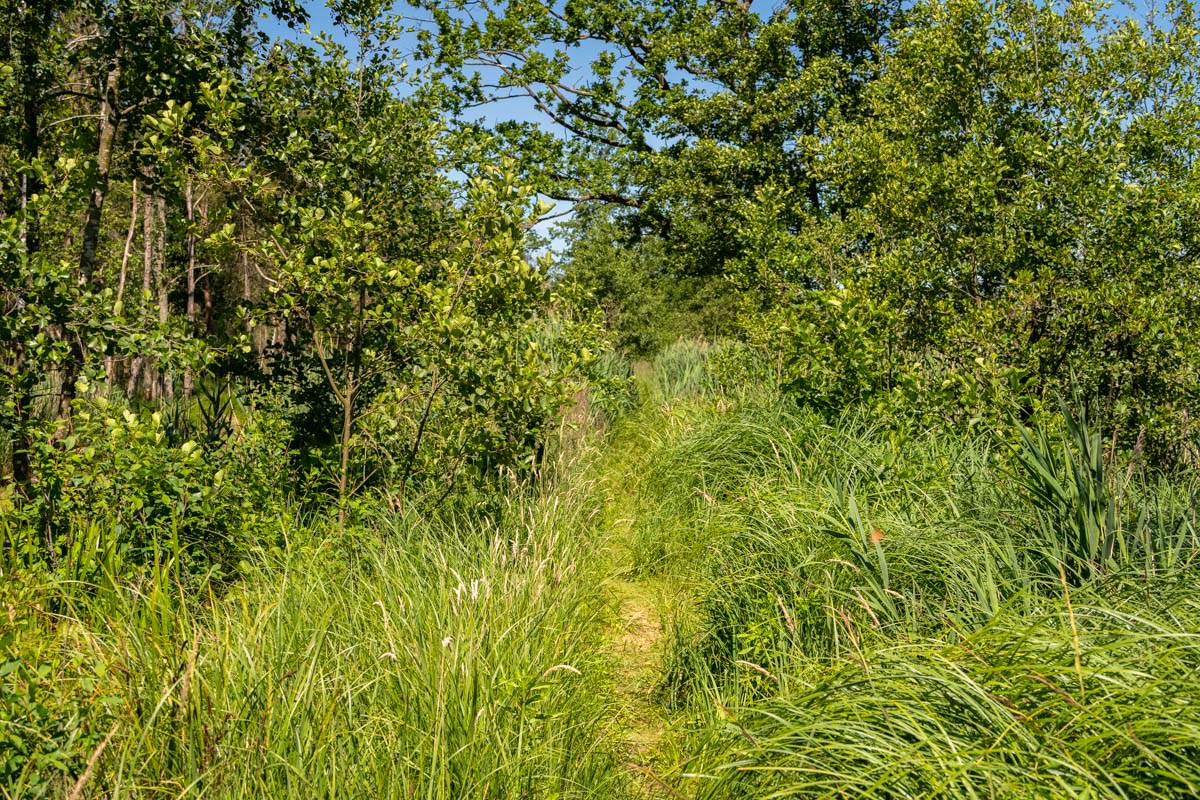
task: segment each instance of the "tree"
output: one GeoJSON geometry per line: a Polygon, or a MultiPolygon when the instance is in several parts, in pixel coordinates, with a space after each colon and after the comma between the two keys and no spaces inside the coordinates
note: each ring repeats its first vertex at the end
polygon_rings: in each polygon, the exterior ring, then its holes
{"type": "Polygon", "coordinates": [[[617,346],[629,356],[647,358],[681,338],[728,334],[736,327],[739,303],[722,276],[685,276],[674,273],[668,244],[656,235],[633,236],[605,205],[579,206],[573,218],[559,231],[566,241],[562,268],[564,284],[581,290],[598,302],[617,346]]]}
{"type": "Polygon", "coordinates": [[[907,402],[968,418],[1000,402],[1031,416],[1074,381],[1101,401],[1103,414],[1130,443],[1167,453],[1192,431],[1198,374],[1192,319],[1197,309],[1200,95],[1196,72],[1200,46],[1193,6],[1177,4],[1165,25],[1108,18],[1088,4],[1060,8],[976,0],[921,3],[864,96],[864,115],[832,125],[820,152],[821,170],[845,214],[796,237],[771,220],[774,205],[787,200],[763,194],[741,234],[759,248],[743,265],[745,278],[760,293],[759,308],[772,309],[774,332],[758,330],[787,352],[796,391],[841,402],[899,393],[907,402]]]}
{"type": "MultiPolygon", "coordinates": [[[[12,431],[11,466],[15,482],[28,494],[32,480],[28,453],[41,417],[58,418],[57,436],[70,427],[70,408],[79,376],[104,370],[113,381],[119,364],[132,362],[131,389],[143,363],[187,362],[195,352],[185,331],[172,330],[170,294],[176,283],[167,254],[180,227],[169,231],[168,204],[190,205],[187,184],[172,184],[167,166],[191,157],[174,148],[195,131],[183,131],[169,147],[158,128],[183,109],[198,108],[202,86],[218,83],[248,57],[245,41],[255,8],[246,4],[196,6],[155,0],[85,4],[19,1],[3,5],[5,73],[0,108],[0,183],[4,188],[3,294],[5,321],[0,337],[5,428],[12,431]],[[156,294],[156,305],[125,292],[128,265],[140,210],[144,257],[143,289],[156,294]],[[114,218],[114,200],[130,210],[127,218],[114,218]]],[[[280,1],[270,6],[282,17],[293,21],[303,16],[295,7],[280,1]]],[[[160,369],[158,387],[170,394],[169,372],[160,369]]],[[[198,232],[190,223],[183,238],[194,240],[198,232]]]]}
{"type": "Polygon", "coordinates": [[[785,4],[765,15],[747,3],[711,2],[668,3],[651,0],[522,1],[507,3],[431,0],[417,4],[432,14],[437,29],[426,32],[425,52],[442,67],[456,109],[521,96],[554,125],[551,131],[532,123],[501,122],[494,127],[505,147],[521,152],[526,170],[540,193],[574,203],[602,204],[621,210],[620,220],[634,233],[655,235],[667,243],[676,270],[693,275],[721,275],[740,254],[737,240],[727,233],[740,217],[742,201],[763,186],[791,187],[804,204],[789,212],[782,223],[792,227],[828,207],[813,159],[823,119],[854,115],[878,45],[888,37],[899,4],[858,0],[814,0],[785,4]]]}

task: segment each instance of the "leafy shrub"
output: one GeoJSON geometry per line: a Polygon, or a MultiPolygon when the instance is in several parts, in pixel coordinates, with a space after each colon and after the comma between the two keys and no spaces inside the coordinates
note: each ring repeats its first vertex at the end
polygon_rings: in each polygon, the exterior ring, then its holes
{"type": "Polygon", "coordinates": [[[1017,410],[1026,422],[1043,423],[1056,413],[1054,398],[1078,382],[1124,447],[1139,445],[1155,463],[1189,463],[1197,457],[1195,400],[1200,382],[1195,320],[1200,197],[1194,171],[1200,114],[1195,63],[1200,54],[1196,8],[1184,2],[1157,16],[1111,15],[1101,6],[1043,6],[982,0],[932,0],[915,4],[863,95],[864,114],[840,119],[822,133],[813,162],[827,183],[822,205],[835,212],[791,228],[780,227],[793,198],[786,191],[764,192],[747,203],[744,239],[765,244],[742,260],[741,271],[755,301],[743,321],[752,339],[782,363],[784,386],[803,401],[835,410],[862,401],[885,415],[917,413],[951,428],[981,420],[985,428],[1017,410]]]}
{"type": "Polygon", "coordinates": [[[38,437],[32,460],[39,478],[34,496],[23,501],[9,494],[4,525],[6,561],[11,564],[55,566],[74,579],[85,581],[122,574],[122,568],[186,556],[190,567],[201,572],[211,567],[228,568],[285,497],[287,429],[276,421],[252,415],[237,434],[207,448],[192,440],[177,443],[166,433],[161,412],[135,411],[120,401],[99,397],[77,400],[69,433],[63,436],[50,432],[38,437]]]}

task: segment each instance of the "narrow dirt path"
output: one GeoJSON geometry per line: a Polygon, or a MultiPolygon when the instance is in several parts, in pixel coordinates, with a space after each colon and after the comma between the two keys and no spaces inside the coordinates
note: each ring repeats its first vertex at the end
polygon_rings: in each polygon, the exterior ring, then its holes
{"type": "Polygon", "coordinates": [[[604,638],[611,659],[613,700],[619,710],[612,731],[634,786],[633,797],[642,800],[674,800],[680,797],[662,778],[672,770],[674,732],[670,715],[655,696],[662,684],[666,650],[663,616],[672,613],[678,589],[668,577],[647,574],[636,568],[639,535],[636,522],[644,504],[637,475],[640,449],[631,447],[628,452],[612,451],[613,460],[609,461],[598,484],[603,500],[603,518],[607,533],[606,551],[611,571],[605,585],[615,612],[604,638]]]}
{"type": "Polygon", "coordinates": [[[610,635],[610,645],[615,664],[615,687],[621,710],[620,728],[629,768],[645,798],[664,798],[672,796],[658,775],[656,760],[659,744],[667,730],[667,725],[653,696],[660,681],[663,655],[663,630],[659,612],[660,604],[652,582],[615,580],[611,588],[619,603],[618,615],[610,635]]]}

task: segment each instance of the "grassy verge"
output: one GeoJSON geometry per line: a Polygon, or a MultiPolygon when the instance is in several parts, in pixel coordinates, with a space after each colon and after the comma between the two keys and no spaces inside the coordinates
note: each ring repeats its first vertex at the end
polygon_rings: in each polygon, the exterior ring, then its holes
{"type": "Polygon", "coordinates": [[[704,395],[654,406],[629,419],[623,431],[635,518],[626,542],[641,579],[667,576],[690,597],[663,621],[666,646],[659,697],[678,734],[660,743],[659,761],[674,759],[671,796],[706,798],[849,797],[901,798],[1190,797],[1200,792],[1200,590],[1196,580],[1195,476],[1153,475],[1131,466],[1115,474],[1097,454],[1098,435],[1073,418],[1055,432],[971,436],[878,425],[852,412],[831,421],[765,397],[730,404],[727,397],[704,395]]]}
{"type": "MultiPolygon", "coordinates": [[[[234,590],[200,605],[180,599],[165,572],[139,587],[126,586],[47,619],[40,645],[63,656],[58,676],[104,707],[91,718],[90,730],[110,733],[86,774],[78,769],[55,786],[27,773],[6,789],[7,796],[62,795],[82,777],[78,797],[155,797],[606,798],[622,795],[629,778],[608,735],[615,716],[609,686],[611,664],[601,638],[612,611],[601,590],[603,561],[597,558],[589,488],[580,481],[548,496],[511,499],[500,522],[413,520],[382,514],[348,536],[304,530],[287,550],[254,566],[234,590]]],[[[11,676],[7,687],[63,695],[65,686],[35,686],[11,676]]]]}

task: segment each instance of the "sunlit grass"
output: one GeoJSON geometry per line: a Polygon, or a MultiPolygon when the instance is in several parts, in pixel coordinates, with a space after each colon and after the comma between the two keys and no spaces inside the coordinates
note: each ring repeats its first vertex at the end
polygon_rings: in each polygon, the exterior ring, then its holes
{"type": "Polygon", "coordinates": [[[499,798],[506,797],[611,797],[621,793],[624,778],[606,733],[613,715],[606,687],[610,666],[597,640],[612,609],[600,590],[598,561],[582,488],[564,489],[552,499],[513,499],[502,522],[407,520],[382,513],[346,541],[322,536],[256,565],[235,590],[198,608],[180,600],[167,578],[119,591],[78,610],[69,644],[103,667],[105,688],[117,699],[109,714],[115,733],[86,789],[91,796],[499,798]]]}
{"type": "MultiPolygon", "coordinates": [[[[9,588],[7,608],[28,611],[27,657],[52,669],[8,682],[54,698],[59,737],[90,758],[52,788],[94,797],[629,798],[667,796],[702,798],[1185,798],[1200,795],[1200,590],[1195,575],[1197,481],[1192,473],[1160,474],[1098,458],[1096,432],[1077,422],[1029,435],[921,430],[852,410],[830,419],[762,392],[727,396],[709,379],[703,347],[681,344],[641,385],[641,407],[608,411],[606,434],[580,437],[533,486],[516,486],[485,515],[450,505],[435,519],[366,510],[345,533],[319,519],[281,521],[280,547],[263,548],[232,585],[213,585],[205,597],[177,580],[170,564],[90,590],[48,584],[9,588]],[[652,595],[655,618],[614,642],[623,601],[652,595]]],[[[7,794],[36,797],[32,778],[7,794]]]]}

